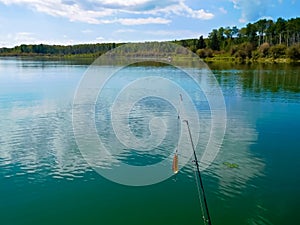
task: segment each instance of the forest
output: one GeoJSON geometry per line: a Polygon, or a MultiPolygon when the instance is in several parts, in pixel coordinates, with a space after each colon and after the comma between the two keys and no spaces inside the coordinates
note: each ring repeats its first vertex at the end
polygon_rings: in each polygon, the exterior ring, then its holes
{"type": "Polygon", "coordinates": [[[221,27],[218,29],[213,29],[209,34],[208,38],[204,39],[202,35],[198,40],[193,39],[177,41],[175,42],[187,47],[194,52],[195,52],[202,58],[210,57],[231,58],[237,59],[241,61],[248,60],[270,59],[275,60],[280,58],[294,60],[300,60],[300,18],[293,18],[285,21],[283,18],[279,18],[274,22],[273,20],[261,19],[254,23],[248,23],[246,26],[239,29],[235,26],[231,27],[221,27]]]}
{"type": "MultiPolygon", "coordinates": [[[[275,21],[268,19],[261,19],[253,23],[248,23],[245,27],[239,28],[237,26],[229,27],[221,27],[217,29],[213,29],[205,39],[203,36],[194,39],[174,40],[169,42],[178,44],[189,49],[197,54],[201,58],[208,60],[225,60],[242,62],[263,61],[300,61],[300,17],[287,19],[279,18],[275,21]]],[[[73,57],[71,56],[91,57],[95,58],[106,52],[125,43],[100,43],[98,44],[84,44],[64,46],[62,45],[48,45],[44,44],[34,45],[22,45],[11,48],[0,48],[0,56],[40,56],[73,57]]]]}

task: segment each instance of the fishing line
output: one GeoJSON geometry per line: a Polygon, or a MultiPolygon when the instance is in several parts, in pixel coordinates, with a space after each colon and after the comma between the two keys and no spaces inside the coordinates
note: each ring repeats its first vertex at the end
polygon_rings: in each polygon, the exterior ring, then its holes
{"type": "MultiPolygon", "coordinates": [[[[194,160],[196,167],[194,171],[196,186],[197,184],[197,190],[201,209],[203,217],[204,223],[205,224],[211,225],[211,221],[206,198],[200,170],[199,165],[199,164],[196,153],[194,143],[192,137],[190,128],[188,120],[184,120],[182,121],[186,123],[190,140],[193,152],[194,158],[194,160]],[[206,212],[205,214],[204,209],[204,207],[206,212]],[[202,199],[203,197],[203,201],[202,203],[202,199]]],[[[178,149],[178,145],[177,143],[177,147],[173,161],[173,172],[176,173],[178,172],[178,158],[177,153],[178,149]],[[174,165],[177,166],[177,170],[174,170],[174,165]]],[[[180,93],[180,100],[178,112],[178,120],[181,120],[180,116],[181,104],[183,101],[182,95],[180,93]]]]}
{"type": "Polygon", "coordinates": [[[201,213],[202,211],[202,216],[204,223],[204,225],[208,224],[207,223],[207,219],[206,219],[203,205],[201,197],[201,194],[199,185],[197,175],[196,169],[194,167],[194,175],[196,183],[198,198],[200,203],[201,213]]]}

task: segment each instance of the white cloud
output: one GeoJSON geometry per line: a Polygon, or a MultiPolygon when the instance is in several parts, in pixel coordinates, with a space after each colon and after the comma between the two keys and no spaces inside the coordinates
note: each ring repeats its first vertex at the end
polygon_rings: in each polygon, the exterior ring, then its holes
{"type": "Polygon", "coordinates": [[[115,33],[130,33],[135,32],[138,30],[132,29],[119,29],[114,32],[115,33]]]}
{"type": "Polygon", "coordinates": [[[47,40],[40,38],[37,34],[28,32],[19,32],[15,33],[0,33],[0,47],[11,47],[18,46],[22,44],[39,44],[44,43],[42,44],[63,45],[70,45],[86,43],[91,43],[91,40],[81,41],[78,40],[76,41],[70,38],[69,39],[67,35],[62,35],[63,39],[56,39],[58,40],[52,39],[47,39],[47,40]]]}
{"type": "Polygon", "coordinates": [[[99,41],[103,41],[104,39],[104,38],[100,36],[101,37],[97,37],[96,40],[99,41]]]}
{"type": "Polygon", "coordinates": [[[18,32],[18,34],[17,32],[13,38],[15,42],[17,42],[21,41],[26,44],[26,43],[30,43],[38,41],[37,40],[35,36],[35,34],[28,32],[18,32]]]}
{"type": "Polygon", "coordinates": [[[239,21],[241,23],[246,23],[247,22],[245,18],[240,18],[239,21]]]}
{"type": "Polygon", "coordinates": [[[252,1],[246,0],[229,0],[234,4],[234,8],[237,9],[241,10],[241,17],[239,21],[244,23],[249,21],[253,21],[259,19],[263,16],[265,16],[267,9],[270,7],[272,0],[250,0],[252,1]]]}
{"type": "Polygon", "coordinates": [[[193,38],[198,36],[199,34],[200,33],[196,32],[188,30],[148,30],[144,32],[146,34],[156,36],[166,36],[168,39],[170,36],[174,38],[174,39],[182,37],[193,37],[193,38]]]}
{"type": "MultiPolygon", "coordinates": [[[[189,30],[160,30],[162,29],[156,30],[145,30],[125,29],[120,29],[113,32],[114,37],[115,36],[120,36],[120,34],[128,33],[139,34],[136,36],[143,34],[142,36],[146,36],[147,37],[147,41],[155,40],[156,41],[169,41],[171,36],[173,40],[174,39],[193,38],[199,36],[199,32],[197,32],[189,30]]],[[[145,41],[145,39],[141,39],[141,41],[145,41]]]]}
{"type": "Polygon", "coordinates": [[[101,0],[97,1],[100,2],[105,5],[112,5],[124,7],[134,6],[144,4],[152,1],[150,0],[101,0]]]}
{"type": "Polygon", "coordinates": [[[20,5],[24,5],[33,10],[53,16],[58,17],[63,17],[67,18],[71,21],[76,21],[89,23],[94,24],[98,24],[99,22],[98,18],[109,16],[113,14],[113,9],[97,10],[87,10],[83,9],[81,5],[76,2],[72,4],[68,1],[69,2],[58,0],[42,0],[44,1],[36,0],[0,0],[3,3],[7,5],[17,4],[20,5]]]}
{"type": "Polygon", "coordinates": [[[222,7],[220,7],[219,10],[221,13],[226,14],[229,12],[222,7]]]}
{"type": "Polygon", "coordinates": [[[167,15],[169,16],[173,14],[178,16],[187,17],[206,20],[207,19],[212,19],[214,16],[214,14],[206,11],[202,9],[197,10],[193,9],[186,5],[185,1],[183,0],[170,0],[167,2],[171,3],[164,6],[166,7],[158,7],[146,11],[142,11],[136,12],[134,13],[142,14],[161,15],[159,14],[167,15]]]}
{"type": "Polygon", "coordinates": [[[3,33],[5,32],[0,33],[0,47],[12,47],[23,44],[37,44],[46,43],[39,39],[37,34],[29,32],[21,31],[23,32],[9,33],[3,33]]]}
{"type": "Polygon", "coordinates": [[[181,3],[180,1],[180,6],[183,12],[188,14],[186,15],[189,17],[190,17],[198,19],[211,19],[215,16],[212,13],[206,12],[202,9],[198,10],[194,10],[189,7],[182,1],[181,3]]]}
{"type": "Polygon", "coordinates": [[[93,31],[89,29],[86,29],[81,31],[84,35],[85,34],[93,33],[93,31]]]}
{"type": "Polygon", "coordinates": [[[154,24],[167,24],[171,22],[171,20],[166,19],[158,17],[156,18],[151,17],[147,18],[138,18],[130,19],[132,18],[125,19],[121,19],[115,20],[118,22],[122,24],[123,25],[137,25],[154,24]]]}
{"type": "Polygon", "coordinates": [[[235,10],[236,9],[239,9],[239,2],[238,4],[239,0],[230,0],[234,5],[235,10]]]}
{"type": "Polygon", "coordinates": [[[25,6],[35,11],[57,17],[67,18],[71,21],[83,22],[93,24],[101,24],[119,23],[123,25],[153,24],[166,24],[171,23],[170,16],[174,15],[186,17],[191,17],[197,19],[211,19],[214,15],[202,9],[195,10],[189,7],[185,2],[185,0],[42,0],[0,0],[4,4],[9,5],[16,4],[25,6]],[[134,18],[134,16],[139,14],[144,16],[147,18],[134,18]],[[118,15],[117,19],[114,18],[118,15]]]}

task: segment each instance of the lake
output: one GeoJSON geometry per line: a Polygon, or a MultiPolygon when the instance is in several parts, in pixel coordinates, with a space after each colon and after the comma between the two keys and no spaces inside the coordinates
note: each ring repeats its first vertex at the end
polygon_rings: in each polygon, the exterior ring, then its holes
{"type": "MultiPolygon", "coordinates": [[[[202,214],[194,174],[194,163],[191,158],[180,170],[178,174],[173,175],[170,167],[170,176],[160,182],[145,186],[129,186],[114,182],[99,174],[87,162],[79,148],[73,132],[72,111],[74,94],[88,66],[69,62],[49,61],[36,61],[13,58],[0,58],[0,219],[2,225],[49,224],[104,224],[108,225],[127,224],[162,225],[203,224],[202,214]]],[[[210,67],[222,90],[226,106],[227,119],[226,132],[217,157],[208,168],[201,172],[212,223],[216,225],[265,224],[279,225],[284,224],[297,224],[300,198],[300,171],[299,167],[300,151],[300,65],[245,65],[211,64],[210,67]]],[[[110,80],[95,108],[95,125],[98,134],[106,147],[111,147],[116,159],[130,165],[139,166],[152,165],[165,160],[164,168],[169,171],[170,160],[166,160],[172,154],[179,136],[177,114],[177,109],[167,102],[152,95],[133,105],[126,121],[120,111],[116,119],[118,125],[126,122],[134,134],[138,138],[152,136],[145,145],[149,146],[165,133],[165,138],[159,141],[153,152],[144,150],[138,151],[121,145],[115,135],[111,122],[110,112],[114,110],[113,99],[118,97],[118,92],[136,78],[159,74],[185,87],[192,100],[202,99],[196,104],[196,108],[204,118],[210,118],[209,105],[200,91],[190,87],[188,78],[182,77],[179,71],[169,66],[138,65],[127,68],[122,75],[110,80]],[[165,120],[149,126],[152,116],[165,120]]],[[[197,147],[197,152],[201,157],[205,132],[210,129],[211,124],[201,124],[203,128],[199,134],[200,143],[197,147]]],[[[183,145],[186,150],[190,148],[188,142],[183,145]]],[[[120,130],[123,136],[126,130],[120,130]]],[[[165,89],[170,94],[173,90],[165,89]]]]}

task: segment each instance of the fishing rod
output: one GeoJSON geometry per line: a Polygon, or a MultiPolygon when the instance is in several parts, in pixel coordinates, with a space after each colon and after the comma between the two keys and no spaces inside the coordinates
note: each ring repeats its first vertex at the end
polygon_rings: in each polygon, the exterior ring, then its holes
{"type": "Polygon", "coordinates": [[[212,225],[211,222],[208,206],[204,189],[204,186],[202,180],[200,169],[196,153],[194,143],[192,137],[190,128],[188,120],[183,120],[183,122],[185,122],[187,126],[191,143],[193,151],[194,159],[196,166],[198,176],[202,193],[204,203],[206,211],[207,217],[207,221],[208,225],[212,225]]]}
{"type": "MultiPolygon", "coordinates": [[[[193,152],[194,159],[196,166],[198,177],[202,194],[207,218],[206,220],[204,213],[201,199],[200,192],[197,180],[196,174],[195,172],[195,177],[198,191],[201,208],[203,215],[204,222],[208,224],[208,225],[212,225],[207,202],[203,183],[201,174],[200,169],[199,163],[197,157],[194,144],[192,137],[190,128],[188,120],[183,120],[183,122],[185,122],[187,126],[190,140],[193,152]]],[[[177,153],[178,149],[178,145],[176,151],[173,161],[173,172],[176,174],[178,171],[178,157],[177,153]]],[[[183,98],[181,94],[180,95],[180,99],[178,113],[178,120],[180,120],[180,115],[181,103],[183,102],[183,98]]]]}

